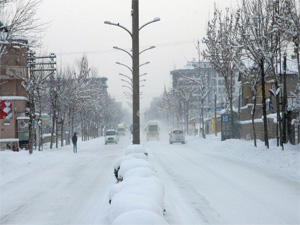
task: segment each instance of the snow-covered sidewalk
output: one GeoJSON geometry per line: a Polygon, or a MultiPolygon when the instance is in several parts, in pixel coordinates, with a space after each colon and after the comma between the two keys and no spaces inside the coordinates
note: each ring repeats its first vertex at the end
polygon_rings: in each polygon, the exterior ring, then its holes
{"type": "Polygon", "coordinates": [[[284,144],[284,151],[279,147],[277,147],[276,140],[273,139],[269,141],[270,147],[269,149],[265,147],[264,142],[258,140],[257,143],[258,147],[254,147],[253,142],[254,141],[250,141],[241,139],[229,139],[224,141],[220,141],[220,134],[219,133],[217,137],[212,135],[207,135],[207,139],[203,139],[196,136],[192,136],[188,137],[187,145],[191,147],[200,149],[207,152],[219,155],[226,157],[233,157],[245,161],[254,165],[260,166],[272,169],[285,174],[293,176],[299,179],[300,175],[300,145],[284,144]],[[205,147],[203,150],[203,145],[205,147]]]}

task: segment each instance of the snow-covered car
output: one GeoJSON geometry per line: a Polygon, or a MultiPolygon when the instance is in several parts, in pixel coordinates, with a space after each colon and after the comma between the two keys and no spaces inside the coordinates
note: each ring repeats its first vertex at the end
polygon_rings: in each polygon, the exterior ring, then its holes
{"type": "Polygon", "coordinates": [[[184,130],[175,129],[174,131],[173,129],[169,135],[170,136],[169,139],[169,143],[172,144],[176,142],[181,142],[179,143],[185,144],[185,135],[183,131],[184,130]]]}
{"type": "Polygon", "coordinates": [[[105,146],[108,143],[113,143],[117,144],[119,140],[119,137],[117,131],[113,129],[108,129],[107,131],[106,129],[105,136],[105,146]]]}

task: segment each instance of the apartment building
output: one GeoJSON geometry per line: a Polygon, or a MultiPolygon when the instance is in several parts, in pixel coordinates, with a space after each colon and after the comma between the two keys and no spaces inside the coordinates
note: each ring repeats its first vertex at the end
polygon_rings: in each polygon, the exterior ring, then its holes
{"type": "Polygon", "coordinates": [[[15,147],[19,144],[18,142],[28,139],[29,134],[28,129],[29,119],[26,115],[26,112],[28,97],[26,92],[22,85],[22,78],[28,78],[26,57],[27,53],[27,49],[19,46],[28,44],[26,39],[17,36],[12,42],[21,44],[22,45],[9,45],[6,49],[6,54],[3,54],[0,58],[0,129],[0,143],[2,147],[15,147]]]}

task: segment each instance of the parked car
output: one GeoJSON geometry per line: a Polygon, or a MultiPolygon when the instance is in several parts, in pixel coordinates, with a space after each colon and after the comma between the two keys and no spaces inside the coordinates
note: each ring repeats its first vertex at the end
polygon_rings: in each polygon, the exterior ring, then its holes
{"type": "Polygon", "coordinates": [[[176,142],[181,142],[179,143],[185,144],[185,135],[183,131],[184,130],[176,129],[174,131],[173,129],[169,135],[170,136],[169,139],[169,143],[172,144],[176,142]]]}
{"type": "Polygon", "coordinates": [[[108,143],[113,143],[117,144],[119,140],[119,137],[117,131],[113,129],[108,129],[107,131],[106,129],[105,136],[105,146],[108,143]]]}

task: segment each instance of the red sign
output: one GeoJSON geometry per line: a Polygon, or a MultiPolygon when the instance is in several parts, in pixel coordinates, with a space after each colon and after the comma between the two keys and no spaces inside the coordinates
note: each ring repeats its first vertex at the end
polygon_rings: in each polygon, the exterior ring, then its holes
{"type": "Polygon", "coordinates": [[[0,119],[12,119],[13,114],[12,109],[12,102],[10,101],[3,100],[5,101],[0,101],[0,119]]]}

